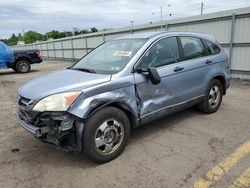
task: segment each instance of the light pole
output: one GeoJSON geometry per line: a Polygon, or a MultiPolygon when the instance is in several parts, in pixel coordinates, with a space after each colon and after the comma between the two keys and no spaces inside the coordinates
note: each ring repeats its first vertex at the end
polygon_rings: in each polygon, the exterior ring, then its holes
{"type": "Polygon", "coordinates": [[[203,15],[204,4],[205,3],[201,2],[201,15],[203,15]]]}
{"type": "Polygon", "coordinates": [[[161,30],[162,28],[163,22],[162,24],[163,18],[162,5],[162,3],[160,8],[161,20],[161,30]]]}
{"type": "MultiPolygon", "coordinates": [[[[163,26],[163,5],[161,0],[160,12],[152,12],[153,15],[159,13],[160,13],[160,21],[161,25],[160,23],[161,27],[162,30],[163,26]]],[[[168,8],[170,8],[170,1],[168,4],[168,8]]],[[[172,16],[172,13],[169,13],[169,16],[172,16]]]]}
{"type": "Polygon", "coordinates": [[[162,30],[163,25],[162,21],[163,23],[163,12],[162,3],[161,1],[160,12],[152,12],[153,15],[159,13],[160,13],[160,18],[161,28],[162,30]]]}

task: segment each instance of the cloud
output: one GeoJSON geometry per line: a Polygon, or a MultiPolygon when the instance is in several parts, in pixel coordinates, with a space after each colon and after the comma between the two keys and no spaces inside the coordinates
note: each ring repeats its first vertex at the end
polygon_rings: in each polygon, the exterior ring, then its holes
{"type": "MultiPolygon", "coordinates": [[[[135,21],[135,24],[140,24],[158,21],[160,20],[159,8],[162,1],[163,4],[163,16],[164,20],[169,19],[194,15],[198,15],[200,12],[200,6],[201,0],[188,0],[188,4],[186,0],[143,0],[139,1],[127,0],[65,0],[44,0],[40,1],[28,0],[0,0],[0,38],[4,38],[8,37],[13,33],[21,33],[22,31],[33,30],[44,33],[53,29],[62,30],[72,30],[73,27],[85,28],[96,27],[101,29],[111,27],[115,28],[128,26],[130,20],[135,21]],[[170,12],[173,16],[169,16],[170,12]],[[157,14],[152,14],[153,11],[157,14]],[[167,7],[169,3],[171,6],[167,7]]],[[[204,0],[204,13],[214,12],[229,9],[250,6],[249,0],[219,0],[204,0]]]]}

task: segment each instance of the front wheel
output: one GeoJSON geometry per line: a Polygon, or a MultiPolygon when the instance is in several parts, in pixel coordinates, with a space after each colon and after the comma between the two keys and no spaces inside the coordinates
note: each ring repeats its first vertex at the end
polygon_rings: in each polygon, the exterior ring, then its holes
{"type": "Polygon", "coordinates": [[[30,64],[28,61],[24,60],[21,60],[17,62],[15,68],[15,70],[19,73],[28,73],[30,70],[31,69],[30,64]]]}
{"type": "Polygon", "coordinates": [[[112,160],[122,153],[126,145],[130,135],[130,125],[129,120],[126,114],[121,110],[117,108],[111,107],[107,107],[98,111],[89,118],[86,123],[83,134],[83,148],[85,153],[89,159],[97,163],[102,163],[107,162],[112,160]]]}
{"type": "Polygon", "coordinates": [[[211,82],[207,91],[206,95],[203,100],[198,106],[198,109],[203,112],[208,114],[216,112],[220,106],[220,105],[222,101],[223,96],[222,85],[220,81],[215,79],[211,82]]]}

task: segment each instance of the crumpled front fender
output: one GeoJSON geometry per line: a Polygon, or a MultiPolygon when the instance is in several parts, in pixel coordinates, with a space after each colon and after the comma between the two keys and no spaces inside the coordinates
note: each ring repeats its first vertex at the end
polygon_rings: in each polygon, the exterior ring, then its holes
{"type": "Polygon", "coordinates": [[[131,85],[126,87],[98,94],[93,96],[87,97],[86,98],[84,94],[77,99],[69,110],[68,112],[80,118],[85,119],[86,119],[91,112],[95,109],[101,106],[110,105],[114,103],[118,103],[123,105],[126,110],[128,110],[133,114],[136,119],[138,118],[138,114],[137,103],[135,96],[135,92],[134,85],[131,85]]]}

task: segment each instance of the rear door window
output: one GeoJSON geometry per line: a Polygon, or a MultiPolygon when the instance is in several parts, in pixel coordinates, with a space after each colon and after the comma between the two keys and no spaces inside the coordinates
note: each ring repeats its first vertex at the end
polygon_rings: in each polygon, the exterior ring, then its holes
{"type": "Polygon", "coordinates": [[[191,37],[180,37],[181,44],[183,48],[184,56],[185,60],[197,58],[204,56],[205,56],[205,50],[201,40],[199,38],[191,37]]]}

